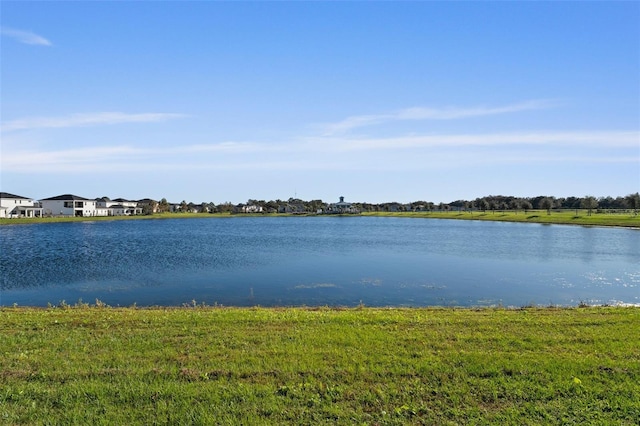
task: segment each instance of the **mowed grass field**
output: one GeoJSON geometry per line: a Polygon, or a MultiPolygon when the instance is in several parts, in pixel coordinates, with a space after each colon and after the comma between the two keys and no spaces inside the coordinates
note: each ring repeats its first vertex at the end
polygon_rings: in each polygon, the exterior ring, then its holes
{"type": "MultiPolygon", "coordinates": [[[[589,216],[587,210],[554,210],[549,213],[545,210],[531,210],[526,212],[520,211],[483,211],[463,212],[459,211],[407,212],[362,212],[361,216],[383,216],[444,219],[480,220],[512,222],[554,224],[563,224],[587,226],[610,226],[640,228],[640,215],[634,213],[630,210],[605,213],[594,212],[589,216]]],[[[175,219],[206,218],[255,217],[317,216],[313,213],[305,214],[242,214],[218,213],[213,214],[205,213],[163,213],[161,214],[129,216],[89,217],[60,217],[0,219],[0,225],[46,223],[96,221],[131,220],[175,219]]]]}
{"type": "Polygon", "coordinates": [[[640,216],[630,211],[610,213],[598,213],[594,211],[590,216],[586,210],[567,210],[546,212],[546,210],[531,210],[526,212],[520,211],[481,211],[465,212],[453,211],[445,212],[441,211],[427,212],[381,212],[361,213],[365,216],[387,216],[444,219],[471,220],[498,221],[509,222],[574,225],[589,226],[610,226],[640,228],[640,216]]]}
{"type": "Polygon", "coordinates": [[[139,309],[81,305],[44,308],[0,308],[0,424],[346,424],[393,425],[398,424],[561,424],[636,425],[640,423],[640,308],[613,307],[491,309],[273,308],[240,308],[202,307],[195,304],[191,307],[139,309]]]}

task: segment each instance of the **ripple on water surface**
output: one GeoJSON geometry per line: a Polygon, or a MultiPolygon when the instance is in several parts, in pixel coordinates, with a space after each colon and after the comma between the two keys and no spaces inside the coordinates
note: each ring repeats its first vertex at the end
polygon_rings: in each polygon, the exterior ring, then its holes
{"type": "Polygon", "coordinates": [[[443,305],[483,305],[574,304],[578,301],[592,300],[604,303],[638,303],[640,276],[640,232],[631,230],[461,221],[355,217],[279,218],[257,218],[240,217],[229,219],[206,219],[45,224],[0,227],[0,304],[23,304],[44,305],[48,302],[100,299],[111,305],[177,305],[194,300],[231,305],[354,305],[358,304],[404,306],[443,305]]]}

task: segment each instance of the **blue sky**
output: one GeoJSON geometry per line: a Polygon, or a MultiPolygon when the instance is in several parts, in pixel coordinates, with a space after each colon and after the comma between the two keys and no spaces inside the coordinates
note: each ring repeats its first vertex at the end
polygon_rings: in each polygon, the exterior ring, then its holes
{"type": "Polygon", "coordinates": [[[623,196],[640,190],[640,2],[35,2],[1,1],[1,190],[37,199],[68,193],[91,198],[102,196],[215,202],[298,198],[376,202],[422,200],[444,202],[490,195],[623,196]]]}

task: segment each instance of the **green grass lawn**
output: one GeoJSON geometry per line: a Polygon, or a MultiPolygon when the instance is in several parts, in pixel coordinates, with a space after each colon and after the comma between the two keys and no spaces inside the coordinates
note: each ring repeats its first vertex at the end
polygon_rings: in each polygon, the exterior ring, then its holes
{"type": "Polygon", "coordinates": [[[640,216],[629,212],[621,213],[593,213],[589,216],[586,210],[579,210],[577,214],[575,210],[553,211],[549,214],[546,210],[532,210],[527,212],[520,211],[516,212],[510,211],[480,212],[482,211],[466,212],[451,211],[447,212],[380,212],[362,213],[366,216],[390,216],[423,218],[446,219],[478,220],[511,222],[578,225],[585,226],[611,226],[640,228],[640,216]]]}
{"type": "MultiPolygon", "coordinates": [[[[611,226],[640,228],[640,216],[629,211],[614,213],[595,213],[588,215],[586,210],[576,210],[553,211],[549,214],[546,210],[532,210],[527,212],[519,211],[460,212],[456,211],[441,212],[364,212],[361,216],[388,216],[422,218],[447,219],[480,220],[532,223],[581,225],[586,226],[611,226]]],[[[162,214],[130,216],[90,217],[60,217],[0,219],[0,225],[67,222],[129,220],[208,218],[253,217],[272,217],[295,216],[299,217],[302,215],[280,214],[240,214],[218,213],[214,214],[202,213],[164,213],[162,214]]],[[[316,214],[309,214],[310,217],[316,214]]]]}
{"type": "Polygon", "coordinates": [[[54,217],[32,218],[0,218],[0,225],[19,224],[48,223],[73,222],[100,221],[129,220],[173,219],[206,218],[211,218],[232,217],[229,213],[210,214],[208,213],[159,213],[157,214],[149,215],[119,216],[106,216],[84,217],[66,217],[60,216],[54,217]]]}
{"type": "Polygon", "coordinates": [[[154,309],[94,307],[1,308],[0,312],[0,424],[457,424],[596,424],[637,425],[640,420],[640,309],[619,307],[496,309],[404,309],[206,308],[202,307],[154,309]]]}

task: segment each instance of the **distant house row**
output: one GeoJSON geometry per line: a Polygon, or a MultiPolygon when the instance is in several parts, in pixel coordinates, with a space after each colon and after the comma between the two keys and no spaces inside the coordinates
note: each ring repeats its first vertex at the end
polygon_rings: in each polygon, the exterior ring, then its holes
{"type": "Polygon", "coordinates": [[[70,194],[56,196],[36,201],[30,198],[0,191],[0,218],[16,218],[20,217],[29,218],[48,216],[71,216],[75,217],[112,216],[133,215],[142,214],[144,201],[133,201],[120,198],[112,200],[106,197],[94,199],[89,199],[70,194]]]}
{"type": "MultiPolygon", "coordinates": [[[[30,198],[0,191],[0,218],[28,218],[56,216],[77,217],[120,216],[137,215],[145,213],[157,213],[159,203],[151,199],[144,199],[136,201],[119,198],[111,200],[107,197],[90,199],[70,194],[66,194],[43,199],[37,201],[30,198]]],[[[323,204],[316,213],[333,214],[358,213],[358,209],[350,203],[344,201],[344,197],[340,197],[340,201],[336,203],[323,204]]],[[[191,205],[169,204],[166,211],[215,212],[215,208],[191,205]]],[[[302,203],[289,202],[278,207],[277,213],[305,213],[309,212],[302,203]]],[[[261,206],[239,204],[232,209],[233,213],[259,213],[268,212],[261,206]]]]}
{"type": "Polygon", "coordinates": [[[302,200],[290,199],[289,201],[276,203],[277,206],[265,207],[255,204],[239,204],[233,207],[231,211],[234,213],[270,213],[293,214],[307,214],[311,213],[320,214],[357,214],[361,211],[352,203],[344,201],[344,197],[341,196],[339,202],[333,203],[326,203],[322,202],[315,204],[313,208],[306,206],[302,200]]]}

